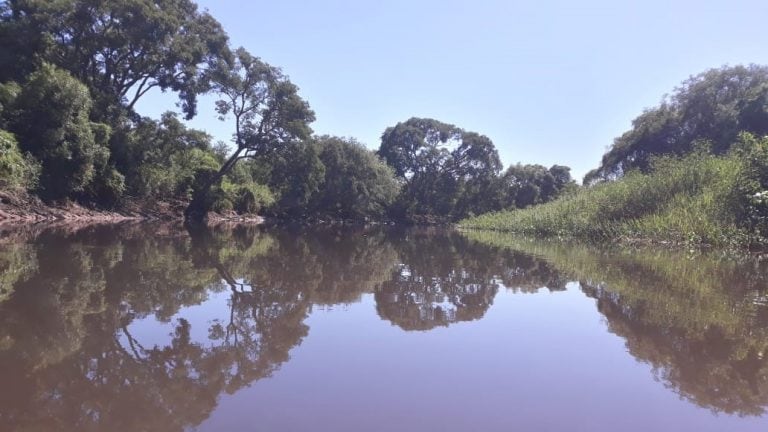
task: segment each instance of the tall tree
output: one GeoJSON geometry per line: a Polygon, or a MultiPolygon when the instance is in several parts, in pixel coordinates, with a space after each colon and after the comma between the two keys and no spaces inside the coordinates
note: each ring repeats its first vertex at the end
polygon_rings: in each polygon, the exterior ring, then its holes
{"type": "Polygon", "coordinates": [[[534,164],[517,164],[509,167],[501,178],[502,183],[503,207],[510,207],[523,208],[533,205],[550,201],[556,198],[569,187],[575,187],[575,182],[571,179],[570,168],[566,166],[554,165],[548,169],[542,165],[534,164]]]}
{"type": "Polygon", "coordinates": [[[190,0],[12,0],[4,4],[0,37],[9,41],[0,48],[0,59],[9,62],[16,58],[23,65],[41,60],[49,62],[67,70],[89,87],[96,103],[98,119],[111,113],[111,109],[122,105],[131,111],[139,99],[151,89],[171,90],[179,94],[182,109],[189,119],[196,113],[196,96],[208,88],[209,66],[222,57],[228,57],[227,37],[219,23],[206,12],[200,12],[194,2],[190,0]]]}
{"type": "Polygon", "coordinates": [[[382,136],[382,141],[378,153],[394,169],[395,173],[404,185],[398,202],[397,216],[420,215],[453,218],[460,217],[472,207],[479,195],[488,192],[486,187],[501,169],[501,163],[495,147],[489,138],[433,119],[412,118],[387,129],[382,136]],[[465,203],[456,207],[459,200],[465,203]]]}
{"type": "Polygon", "coordinates": [[[235,130],[233,135],[234,151],[218,170],[202,183],[187,211],[187,217],[199,217],[205,206],[205,198],[210,188],[232,169],[239,160],[266,156],[295,141],[309,138],[312,132],[309,124],[315,119],[314,112],[310,109],[309,104],[298,95],[298,89],[279,68],[274,67],[253,56],[243,48],[238,48],[232,61],[218,63],[212,74],[213,90],[221,97],[216,103],[216,109],[223,121],[229,114],[233,117],[235,130]]]}

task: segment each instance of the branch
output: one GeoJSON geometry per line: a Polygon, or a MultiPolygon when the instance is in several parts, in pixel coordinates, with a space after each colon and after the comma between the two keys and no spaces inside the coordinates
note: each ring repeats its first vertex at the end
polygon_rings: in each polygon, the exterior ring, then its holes
{"type": "Polygon", "coordinates": [[[149,79],[151,77],[146,76],[142,81],[133,98],[127,107],[132,110],[136,102],[148,91],[152,88],[158,86],[158,82],[154,82],[144,87],[149,79]]]}

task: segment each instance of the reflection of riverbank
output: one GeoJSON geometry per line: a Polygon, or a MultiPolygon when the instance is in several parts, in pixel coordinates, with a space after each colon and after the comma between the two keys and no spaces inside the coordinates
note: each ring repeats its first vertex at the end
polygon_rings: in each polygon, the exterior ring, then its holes
{"type": "MultiPolygon", "coordinates": [[[[181,200],[166,201],[146,200],[140,200],[125,198],[117,209],[103,209],[86,207],[74,202],[57,203],[46,203],[36,197],[22,193],[11,193],[0,191],[0,226],[4,225],[53,224],[58,225],[71,224],[76,225],[99,224],[116,224],[128,222],[150,222],[165,221],[182,222],[188,202],[181,200]]],[[[223,214],[211,212],[206,216],[209,223],[233,222],[238,223],[260,223],[264,220],[261,216],[248,214],[240,215],[234,212],[223,214]]]]}
{"type": "Polygon", "coordinates": [[[579,280],[584,293],[597,301],[598,310],[606,319],[610,331],[624,338],[628,351],[637,359],[652,365],[656,377],[684,398],[715,411],[745,415],[757,415],[765,412],[768,402],[768,305],[768,261],[764,257],[744,254],[732,255],[711,251],[679,251],[647,247],[628,248],[615,245],[605,248],[578,243],[534,240],[496,233],[492,237],[470,231],[467,236],[477,241],[524,252],[547,262],[569,278],[579,280]]]}
{"type": "MultiPolygon", "coordinates": [[[[0,245],[0,283],[7,288],[0,294],[0,381],[19,391],[0,396],[0,430],[46,429],[111,430],[147,429],[140,419],[151,417],[157,430],[181,430],[198,424],[214,410],[221,395],[236,392],[281,369],[290,360],[293,350],[313,335],[308,318],[313,308],[331,310],[365,300],[371,308],[359,312],[373,314],[395,326],[393,336],[423,337],[428,333],[447,338],[468,332],[487,321],[495,302],[523,296],[532,304],[547,302],[544,292],[558,292],[558,299],[572,295],[584,299],[571,282],[579,279],[581,291],[594,300],[610,331],[624,339],[629,354],[653,367],[655,377],[684,398],[712,410],[745,415],[761,414],[766,406],[768,323],[765,261],[709,255],[678,254],[671,251],[600,249],[554,242],[513,244],[508,249],[485,245],[450,230],[389,227],[355,227],[273,228],[245,225],[183,230],[179,225],[126,223],[32,230],[0,245]]],[[[525,328],[526,336],[535,342],[538,329],[525,328]]],[[[589,351],[588,342],[573,340],[574,345],[589,351]]],[[[563,316],[552,316],[553,327],[557,327],[563,316]]]]}

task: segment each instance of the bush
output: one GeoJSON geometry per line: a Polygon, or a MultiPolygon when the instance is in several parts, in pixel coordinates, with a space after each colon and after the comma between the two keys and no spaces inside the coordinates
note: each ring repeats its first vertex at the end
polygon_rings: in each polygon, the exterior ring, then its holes
{"type": "Polygon", "coordinates": [[[196,170],[205,164],[218,170],[220,162],[210,143],[211,137],[206,133],[188,128],[172,113],[165,113],[159,121],[144,118],[139,120],[131,127],[120,127],[111,142],[113,160],[118,170],[125,175],[127,193],[137,197],[165,200],[178,198],[190,199],[196,170]]]}
{"type": "Polygon", "coordinates": [[[36,187],[40,172],[40,164],[29,154],[23,156],[19,149],[15,137],[10,133],[0,129],[0,187],[7,189],[21,189],[28,190],[36,187]]]}
{"type": "Polygon", "coordinates": [[[112,166],[106,166],[100,170],[89,189],[92,196],[97,202],[105,206],[111,207],[117,205],[122,198],[125,192],[125,177],[112,166]]]}
{"type": "Polygon", "coordinates": [[[380,218],[385,215],[387,209],[394,201],[399,191],[399,186],[392,169],[381,159],[372,152],[353,140],[334,137],[322,136],[314,142],[320,161],[324,167],[324,177],[318,191],[314,193],[308,206],[314,212],[335,217],[355,219],[372,218],[380,218]]]}
{"type": "Polygon", "coordinates": [[[9,123],[11,130],[18,138],[21,149],[29,152],[41,162],[42,168],[39,186],[44,197],[52,199],[70,198],[85,191],[98,173],[98,169],[104,167],[109,155],[109,150],[105,145],[108,128],[91,123],[89,119],[92,103],[87,87],[66,72],[46,64],[37,71],[31,74],[12,104],[12,119],[9,123]]]}
{"type": "Polygon", "coordinates": [[[220,186],[212,189],[212,202],[211,209],[218,212],[235,210],[237,212],[242,214],[249,213],[253,214],[257,213],[262,209],[275,203],[274,197],[266,186],[257,184],[250,180],[245,180],[240,183],[233,183],[229,177],[225,177],[220,186]]]}
{"type": "Polygon", "coordinates": [[[744,199],[743,218],[749,229],[756,234],[764,237],[768,236],[768,137],[757,138],[751,134],[744,133],[740,137],[740,141],[735,148],[734,152],[744,161],[744,167],[739,184],[739,192],[744,199]]]}

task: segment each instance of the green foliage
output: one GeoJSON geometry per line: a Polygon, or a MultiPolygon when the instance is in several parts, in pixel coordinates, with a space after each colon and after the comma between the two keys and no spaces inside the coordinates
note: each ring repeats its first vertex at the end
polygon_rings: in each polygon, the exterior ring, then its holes
{"type": "Polygon", "coordinates": [[[0,187],[10,189],[32,189],[36,187],[40,172],[40,165],[30,154],[24,155],[19,150],[15,137],[10,133],[0,129],[0,187]]]}
{"type": "Polygon", "coordinates": [[[208,88],[207,70],[211,64],[229,56],[226,36],[219,23],[206,12],[200,12],[192,0],[20,0],[7,2],[0,21],[0,36],[9,39],[0,51],[0,65],[5,71],[4,78],[16,79],[32,71],[41,59],[68,71],[91,90],[98,109],[94,116],[102,120],[114,117],[124,107],[130,112],[138,100],[150,89],[172,90],[180,95],[182,108],[189,118],[194,115],[196,108],[196,96],[208,88]]]}
{"type": "Polygon", "coordinates": [[[4,83],[0,83],[0,120],[2,127],[6,127],[7,117],[12,112],[7,112],[12,109],[13,103],[21,90],[21,86],[17,83],[13,81],[11,81],[4,83]]]}
{"type": "Polygon", "coordinates": [[[374,154],[355,141],[336,137],[323,136],[314,140],[314,145],[318,150],[318,158],[325,168],[324,179],[319,189],[311,198],[309,208],[317,214],[348,219],[379,218],[384,217],[388,207],[396,197],[399,186],[395,179],[391,168],[374,154]]]}
{"type": "MultiPolygon", "coordinates": [[[[314,188],[315,178],[322,176],[312,168],[316,163],[316,157],[305,151],[284,150],[298,140],[308,139],[312,131],[309,125],[315,118],[309,104],[298,95],[298,88],[278,69],[251,55],[245,48],[239,48],[231,61],[218,63],[211,73],[213,91],[222,98],[216,101],[216,109],[222,121],[230,114],[235,122],[234,141],[235,149],[216,173],[209,177],[206,183],[200,185],[201,194],[195,196],[186,211],[186,218],[199,218],[203,216],[202,190],[214,187],[241,159],[270,157],[286,161],[285,157],[299,157],[294,161],[297,165],[291,169],[307,169],[305,181],[280,192],[280,205],[294,210],[306,204],[314,188]]],[[[284,166],[276,171],[285,170],[284,166]]]]}
{"type": "Polygon", "coordinates": [[[211,209],[218,212],[235,211],[241,214],[256,214],[264,208],[274,204],[275,199],[271,192],[267,186],[255,183],[251,180],[247,180],[242,182],[233,183],[229,177],[225,177],[219,187],[213,189],[214,199],[211,205],[211,209]]]}
{"type": "Polygon", "coordinates": [[[105,142],[109,128],[90,122],[89,115],[92,104],[86,87],[66,72],[46,64],[38,71],[30,75],[13,104],[10,126],[11,131],[17,135],[22,150],[29,152],[43,164],[40,179],[41,193],[47,198],[53,199],[70,198],[85,191],[100,171],[105,169],[110,154],[105,142]]]}
{"type": "Polygon", "coordinates": [[[743,133],[733,152],[744,162],[744,167],[737,191],[746,201],[742,207],[742,217],[747,227],[757,236],[768,236],[768,136],[758,138],[751,134],[743,133]]]}
{"type": "Polygon", "coordinates": [[[117,205],[122,198],[125,192],[125,177],[112,166],[103,166],[97,173],[88,189],[88,193],[95,201],[103,206],[110,207],[117,205]]]}
{"type": "Polygon", "coordinates": [[[249,156],[257,156],[266,154],[276,148],[296,140],[308,139],[312,131],[309,125],[315,118],[309,104],[298,95],[298,89],[279,68],[267,64],[241,47],[236,50],[234,60],[230,62],[220,62],[212,72],[213,91],[221,97],[216,103],[216,109],[222,121],[231,114],[235,121],[235,143],[238,156],[242,152],[249,156]]]}
{"type": "Polygon", "coordinates": [[[113,158],[118,169],[126,175],[127,192],[132,196],[162,200],[181,198],[190,199],[196,171],[203,166],[220,166],[212,150],[210,136],[204,132],[187,128],[173,113],[164,113],[159,121],[143,118],[132,128],[122,127],[112,140],[113,158]]]}
{"type": "Polygon", "coordinates": [[[394,170],[395,174],[403,184],[400,195],[392,211],[394,216],[412,220],[436,218],[446,220],[465,216],[471,211],[486,211],[498,204],[481,198],[495,195],[493,188],[499,185],[494,181],[501,169],[501,163],[497,152],[491,140],[480,134],[465,131],[455,126],[430,119],[412,118],[387,129],[382,136],[382,141],[378,153],[394,170]]]}
{"type": "MultiPolygon", "coordinates": [[[[527,199],[510,198],[511,183],[498,175],[502,166],[493,143],[487,137],[430,119],[413,118],[385,131],[379,153],[391,169],[357,143],[324,136],[312,143],[310,123],[316,118],[308,103],[299,96],[298,89],[279,68],[269,65],[243,48],[232,51],[221,25],[191,0],[17,0],[0,3],[0,118],[0,128],[16,134],[21,152],[30,154],[26,164],[19,163],[19,155],[9,151],[5,158],[5,183],[27,188],[36,187],[36,193],[48,200],[71,199],[108,207],[119,205],[123,197],[163,200],[191,200],[186,216],[199,217],[212,207],[222,210],[261,211],[288,217],[324,216],[355,219],[393,217],[417,221],[447,221],[516,204],[527,199]],[[233,151],[222,144],[212,145],[209,134],[188,128],[170,112],[157,121],[138,117],[133,106],[151,89],[177,92],[186,119],[196,114],[197,95],[208,92],[217,94],[216,109],[221,118],[234,118],[233,151]],[[236,174],[237,163],[244,159],[258,159],[236,174]],[[39,166],[39,181],[35,183],[35,167],[39,166]]],[[[550,199],[549,189],[536,191],[527,186],[515,187],[533,203],[550,199]]]]}
{"type": "Polygon", "coordinates": [[[508,168],[501,180],[503,184],[503,208],[523,208],[533,205],[548,202],[556,198],[565,190],[576,186],[570,175],[570,167],[554,165],[548,169],[540,165],[528,165],[516,164],[508,168]]]}
{"type": "Polygon", "coordinates": [[[326,175],[326,170],[318,155],[318,149],[309,142],[297,142],[288,144],[260,160],[254,165],[253,169],[261,172],[262,179],[276,195],[276,201],[270,210],[271,214],[293,217],[301,217],[308,216],[308,205],[315,194],[319,191],[326,175]]]}
{"type": "Polygon", "coordinates": [[[182,171],[190,174],[184,178],[190,181],[188,188],[191,197],[194,202],[196,200],[202,204],[201,210],[208,210],[213,208],[216,201],[220,200],[221,191],[219,186],[213,190],[210,186],[212,179],[220,169],[220,163],[212,154],[203,152],[199,149],[193,149],[181,159],[182,171]]]}
{"type": "Polygon", "coordinates": [[[478,228],[548,236],[582,237],[600,239],[648,239],[665,242],[734,245],[757,241],[768,234],[751,215],[760,211],[750,199],[755,197],[755,187],[768,189],[755,174],[755,166],[765,168],[765,141],[745,138],[751,154],[756,155],[754,165],[742,155],[716,156],[698,152],[681,159],[661,158],[653,161],[654,171],[650,174],[628,173],[620,180],[583,189],[549,203],[525,209],[488,214],[462,221],[461,225],[468,228],[478,228]]]}
{"type": "Polygon", "coordinates": [[[726,154],[742,131],[763,135],[768,133],[768,67],[755,65],[712,69],[688,79],[657,107],[647,110],[633,121],[632,129],[616,139],[610,149],[603,157],[600,167],[588,173],[584,180],[585,184],[617,178],[634,169],[649,171],[654,155],[683,155],[692,151],[698,142],[710,142],[714,154],[726,154]]]}

